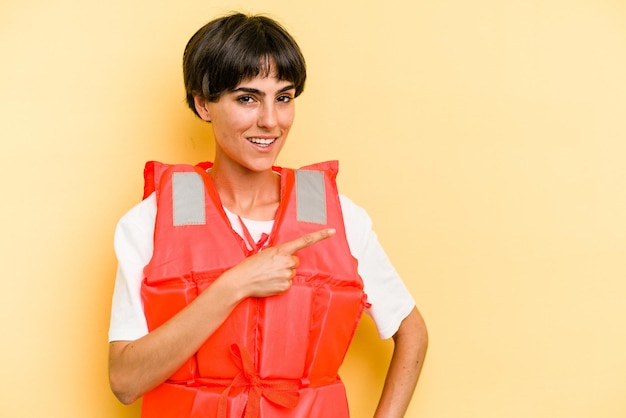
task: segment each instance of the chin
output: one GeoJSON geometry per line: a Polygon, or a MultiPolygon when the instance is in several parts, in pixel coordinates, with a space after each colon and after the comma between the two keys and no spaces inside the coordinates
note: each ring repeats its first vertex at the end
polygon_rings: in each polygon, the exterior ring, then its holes
{"type": "Polygon", "coordinates": [[[256,162],[245,165],[245,168],[253,172],[260,173],[268,171],[271,171],[273,167],[275,164],[276,159],[269,159],[266,161],[256,161],[256,162]]]}

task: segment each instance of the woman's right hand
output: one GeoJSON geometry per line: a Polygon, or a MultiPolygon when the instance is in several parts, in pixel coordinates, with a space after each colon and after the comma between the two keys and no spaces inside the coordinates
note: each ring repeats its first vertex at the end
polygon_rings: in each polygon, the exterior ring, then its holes
{"type": "Polygon", "coordinates": [[[290,288],[299,262],[296,252],[334,235],[336,231],[332,229],[325,229],[304,235],[294,240],[272,247],[267,248],[256,254],[247,258],[243,261],[223,274],[221,279],[236,282],[236,288],[240,290],[242,299],[249,297],[266,297],[282,293],[290,288]]]}

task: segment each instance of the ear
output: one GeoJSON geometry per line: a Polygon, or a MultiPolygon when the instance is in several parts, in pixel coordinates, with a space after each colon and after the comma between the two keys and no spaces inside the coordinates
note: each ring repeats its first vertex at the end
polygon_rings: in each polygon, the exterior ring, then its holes
{"type": "Polygon", "coordinates": [[[211,123],[211,117],[208,104],[209,104],[209,101],[202,97],[197,94],[194,98],[194,102],[195,108],[199,116],[204,120],[211,123]]]}

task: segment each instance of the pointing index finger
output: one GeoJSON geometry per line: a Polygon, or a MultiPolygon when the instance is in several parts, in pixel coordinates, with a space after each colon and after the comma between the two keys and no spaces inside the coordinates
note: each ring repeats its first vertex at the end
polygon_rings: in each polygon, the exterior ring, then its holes
{"type": "Polygon", "coordinates": [[[279,247],[280,252],[289,254],[293,254],[298,251],[330,237],[336,233],[336,230],[332,228],[329,228],[306,234],[294,240],[281,244],[279,247]]]}

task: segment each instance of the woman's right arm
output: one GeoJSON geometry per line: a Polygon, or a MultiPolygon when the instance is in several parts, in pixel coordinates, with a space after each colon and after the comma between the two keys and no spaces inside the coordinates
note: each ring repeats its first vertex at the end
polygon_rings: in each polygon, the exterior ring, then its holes
{"type": "MultiPolygon", "coordinates": [[[[236,288],[237,280],[230,280],[226,272],[191,303],[168,321],[158,328],[135,341],[114,341],[109,344],[109,374],[111,387],[118,400],[129,405],[142,395],[167,379],[191,357],[208,337],[218,328],[241,300],[246,297],[245,291],[236,288]]],[[[234,268],[229,275],[237,275],[234,268]]]]}
{"type": "Polygon", "coordinates": [[[321,230],[301,237],[291,242],[268,248],[253,256],[247,258],[239,264],[223,274],[191,303],[158,328],[134,341],[111,341],[109,349],[109,375],[111,387],[117,398],[125,404],[129,404],[167,379],[190,358],[225,320],[239,302],[249,297],[265,297],[281,293],[289,289],[299,261],[294,254],[299,250],[334,235],[334,230],[321,230]]]}

